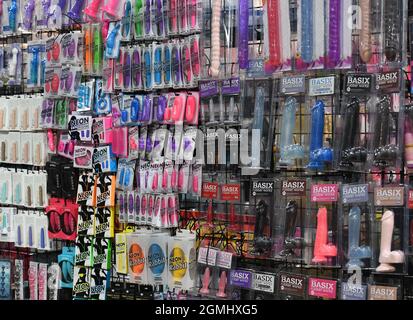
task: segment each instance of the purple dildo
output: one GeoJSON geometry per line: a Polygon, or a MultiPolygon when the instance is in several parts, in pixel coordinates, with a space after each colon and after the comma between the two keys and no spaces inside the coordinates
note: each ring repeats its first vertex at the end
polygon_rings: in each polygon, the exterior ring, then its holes
{"type": "Polygon", "coordinates": [[[341,55],[340,37],[341,32],[340,28],[341,24],[341,0],[330,0],[330,11],[329,34],[329,52],[328,57],[329,61],[328,62],[330,67],[335,67],[339,63],[341,55]]]}
{"type": "Polygon", "coordinates": [[[32,28],[33,14],[35,6],[35,0],[30,0],[26,3],[25,10],[25,15],[23,21],[23,25],[26,31],[27,30],[31,30],[32,28]]]}
{"type": "Polygon", "coordinates": [[[84,3],[84,0],[76,0],[75,3],[71,9],[68,13],[68,15],[72,20],[79,21],[81,17],[81,14],[84,3]]]}
{"type": "Polygon", "coordinates": [[[239,65],[240,69],[247,69],[249,61],[248,60],[248,55],[249,21],[249,0],[240,0],[239,3],[239,46],[239,65]]]}

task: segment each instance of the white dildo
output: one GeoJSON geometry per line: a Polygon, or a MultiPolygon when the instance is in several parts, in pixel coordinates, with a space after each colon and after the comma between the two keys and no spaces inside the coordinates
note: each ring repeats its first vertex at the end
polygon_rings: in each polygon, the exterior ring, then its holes
{"type": "Polygon", "coordinates": [[[17,48],[13,48],[12,51],[12,58],[9,67],[9,76],[13,78],[14,78],[16,74],[17,62],[17,57],[19,50],[17,48]]]}

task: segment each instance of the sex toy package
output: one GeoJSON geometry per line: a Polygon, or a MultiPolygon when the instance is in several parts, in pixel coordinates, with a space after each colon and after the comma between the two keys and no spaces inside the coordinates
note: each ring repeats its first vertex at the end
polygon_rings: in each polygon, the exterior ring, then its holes
{"type": "Polygon", "coordinates": [[[275,184],[277,191],[275,216],[274,217],[274,253],[277,258],[289,261],[301,261],[303,257],[303,250],[305,246],[304,237],[304,216],[308,192],[307,187],[310,180],[303,178],[286,178],[284,179],[276,180],[275,184]]]}
{"type": "Polygon", "coordinates": [[[406,265],[405,249],[407,245],[408,241],[404,226],[408,225],[408,219],[405,205],[406,201],[406,187],[395,183],[391,184],[377,185],[373,187],[374,196],[374,213],[381,219],[374,219],[373,224],[373,230],[379,230],[381,231],[373,234],[373,243],[376,247],[372,247],[372,267],[376,267],[375,271],[385,273],[400,272],[404,272],[406,265]]]}
{"type": "Polygon", "coordinates": [[[277,167],[284,168],[303,168],[307,163],[307,156],[308,136],[305,132],[308,132],[309,124],[308,117],[304,115],[306,106],[306,98],[305,93],[308,82],[304,76],[291,76],[289,77],[283,77],[279,79],[279,111],[277,115],[276,135],[278,156],[277,167]]]}
{"type": "Polygon", "coordinates": [[[310,192],[310,202],[306,207],[303,235],[305,246],[303,249],[303,258],[305,263],[309,265],[328,266],[333,266],[339,264],[338,250],[341,228],[339,227],[341,218],[338,215],[338,207],[339,189],[340,185],[332,182],[313,179],[309,186],[310,192]]]}
{"type": "Polygon", "coordinates": [[[373,75],[360,73],[348,73],[345,78],[345,96],[338,115],[336,123],[336,144],[334,148],[336,164],[336,167],[349,171],[365,169],[368,163],[368,133],[371,131],[374,136],[378,132],[372,132],[372,128],[368,125],[368,118],[369,110],[376,110],[377,97],[372,92],[374,88],[373,79],[373,75]]]}
{"type": "Polygon", "coordinates": [[[272,179],[252,179],[251,199],[250,203],[252,207],[251,210],[255,216],[255,226],[253,244],[251,249],[251,254],[257,256],[267,256],[272,254],[274,240],[273,237],[274,208],[275,190],[275,181],[272,179]]]}
{"type": "MultiPolygon", "coordinates": [[[[343,249],[343,254],[338,256],[342,260],[341,264],[353,269],[360,268],[371,267],[373,261],[374,243],[375,242],[373,230],[374,220],[375,222],[372,201],[372,185],[367,183],[352,183],[350,184],[342,184],[340,190],[340,202],[338,210],[343,222],[343,239],[342,243],[343,249]]],[[[348,274],[351,274],[351,270],[349,270],[348,274]]]]}
{"type": "MultiPolygon", "coordinates": [[[[384,168],[395,169],[400,168],[400,154],[401,150],[400,145],[400,141],[402,141],[404,127],[399,128],[399,123],[404,123],[404,113],[400,112],[403,99],[400,95],[400,79],[401,75],[399,70],[393,69],[380,72],[375,75],[375,86],[376,92],[375,97],[370,101],[369,118],[369,122],[370,130],[375,133],[370,136],[369,147],[370,163],[370,167],[374,172],[384,168]]],[[[407,126],[406,130],[411,130],[407,126]]]]}

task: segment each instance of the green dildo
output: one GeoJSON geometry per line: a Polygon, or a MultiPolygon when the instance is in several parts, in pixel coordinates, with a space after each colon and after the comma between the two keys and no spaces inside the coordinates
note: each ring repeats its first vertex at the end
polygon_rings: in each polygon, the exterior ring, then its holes
{"type": "Polygon", "coordinates": [[[94,28],[93,37],[93,69],[94,73],[98,73],[101,66],[101,63],[103,54],[103,50],[102,35],[101,30],[99,27],[95,27],[97,28],[94,28]]]}
{"type": "Polygon", "coordinates": [[[134,12],[134,21],[135,31],[135,35],[140,36],[142,35],[142,22],[140,10],[141,12],[143,5],[142,0],[137,0],[135,1],[134,12]]]}

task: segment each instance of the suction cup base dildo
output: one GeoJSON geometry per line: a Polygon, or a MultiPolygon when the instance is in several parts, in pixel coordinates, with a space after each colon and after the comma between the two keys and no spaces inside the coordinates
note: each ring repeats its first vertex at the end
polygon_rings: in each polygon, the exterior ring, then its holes
{"type": "Polygon", "coordinates": [[[402,264],[405,260],[405,256],[403,252],[399,250],[391,251],[391,247],[394,225],[394,212],[389,210],[383,214],[382,221],[381,237],[380,252],[379,260],[380,264],[376,269],[377,272],[393,272],[397,269],[391,264],[402,264]]]}
{"type": "Polygon", "coordinates": [[[361,214],[361,209],[357,206],[355,206],[350,209],[349,216],[349,229],[348,233],[349,243],[349,255],[348,253],[349,260],[346,266],[347,267],[355,266],[359,267],[363,267],[364,263],[361,259],[366,259],[371,257],[371,251],[370,247],[366,246],[360,246],[360,236],[361,214]]]}

